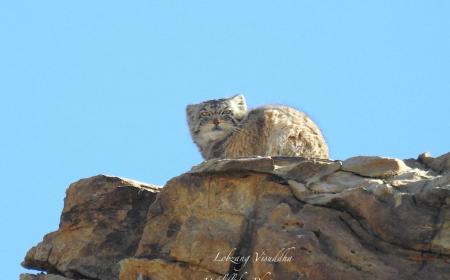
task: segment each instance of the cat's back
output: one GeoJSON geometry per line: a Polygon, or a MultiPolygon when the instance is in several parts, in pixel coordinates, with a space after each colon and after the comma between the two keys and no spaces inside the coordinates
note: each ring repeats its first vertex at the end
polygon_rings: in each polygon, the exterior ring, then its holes
{"type": "Polygon", "coordinates": [[[228,142],[227,156],[232,157],[253,155],[284,156],[295,156],[325,158],[329,157],[327,145],[321,132],[317,125],[304,113],[291,107],[279,105],[267,105],[249,111],[247,117],[241,124],[240,132],[233,135],[228,142]]]}
{"type": "Polygon", "coordinates": [[[251,110],[248,114],[247,121],[256,121],[258,118],[267,122],[267,124],[279,124],[283,122],[287,123],[294,122],[299,122],[299,123],[304,121],[308,118],[306,114],[302,112],[291,107],[286,106],[282,105],[268,105],[260,107],[251,110]]]}
{"type": "Polygon", "coordinates": [[[295,128],[298,129],[302,128],[306,131],[311,130],[321,132],[317,126],[305,113],[291,107],[280,105],[268,105],[254,109],[249,112],[247,118],[243,123],[244,126],[251,126],[258,125],[262,129],[270,131],[272,134],[280,131],[281,130],[287,130],[295,128]]]}

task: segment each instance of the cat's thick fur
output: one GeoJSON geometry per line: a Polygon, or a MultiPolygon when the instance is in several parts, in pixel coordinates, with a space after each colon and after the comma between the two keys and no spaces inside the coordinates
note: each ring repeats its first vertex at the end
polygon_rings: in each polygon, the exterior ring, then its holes
{"type": "Polygon", "coordinates": [[[205,159],[220,158],[233,158],[251,156],[296,156],[329,159],[328,148],[320,130],[314,122],[304,113],[286,106],[265,106],[248,111],[244,96],[238,95],[225,99],[211,100],[192,105],[188,105],[186,109],[189,128],[193,139],[205,159]]]}

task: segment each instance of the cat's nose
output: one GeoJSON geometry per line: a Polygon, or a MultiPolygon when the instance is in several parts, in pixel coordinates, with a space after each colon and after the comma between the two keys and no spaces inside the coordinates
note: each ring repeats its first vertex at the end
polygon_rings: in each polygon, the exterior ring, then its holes
{"type": "Polygon", "coordinates": [[[221,122],[217,119],[214,119],[213,122],[214,125],[217,125],[221,122]]]}

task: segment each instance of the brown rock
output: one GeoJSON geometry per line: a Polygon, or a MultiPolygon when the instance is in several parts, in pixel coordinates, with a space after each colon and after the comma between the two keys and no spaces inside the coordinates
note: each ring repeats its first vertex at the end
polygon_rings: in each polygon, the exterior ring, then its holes
{"type": "Polygon", "coordinates": [[[450,198],[447,197],[447,201],[445,205],[442,205],[437,217],[438,220],[441,225],[436,231],[432,241],[431,242],[430,249],[436,252],[449,255],[450,251],[450,211],[449,207],[450,203],[450,198]]]}
{"type": "Polygon", "coordinates": [[[292,209],[285,204],[281,204],[271,210],[271,214],[263,225],[255,228],[251,251],[255,260],[248,265],[248,273],[249,279],[270,274],[276,279],[389,279],[396,276],[396,269],[384,263],[382,258],[362,244],[352,233],[341,220],[350,218],[347,214],[327,208],[305,205],[297,212],[292,209]],[[282,256],[273,262],[264,261],[263,255],[274,256],[282,256]]]}
{"type": "MultiPolygon", "coordinates": [[[[266,276],[270,279],[423,279],[444,279],[450,275],[450,269],[446,266],[450,254],[438,236],[448,235],[447,229],[442,232],[445,217],[438,221],[439,207],[449,195],[448,191],[435,187],[430,187],[414,196],[399,193],[381,180],[366,178],[340,171],[323,177],[311,186],[323,184],[334,185],[336,193],[317,194],[298,181],[286,178],[290,183],[288,187],[285,182],[270,175],[236,171],[225,173],[185,174],[170,181],[160,194],[159,198],[150,208],[147,225],[136,256],[150,260],[162,260],[173,265],[185,264],[233,279],[233,275],[247,279],[266,276]],[[297,184],[296,191],[301,193],[299,201],[294,200],[292,184],[297,184]],[[228,256],[240,259],[241,263],[232,263],[228,256]]],[[[316,176],[321,168],[317,168],[315,173],[308,169],[295,176],[305,182],[316,176]]],[[[191,279],[191,268],[176,271],[182,279],[191,279]]],[[[152,280],[153,273],[146,271],[145,276],[152,280]]],[[[135,276],[140,270],[133,265],[135,276]]],[[[121,269],[129,269],[125,263],[121,269]]]]}
{"type": "Polygon", "coordinates": [[[121,261],[120,280],[142,280],[146,279],[157,280],[168,280],[166,279],[175,280],[195,279],[202,280],[207,279],[212,276],[214,280],[222,278],[221,275],[216,274],[195,266],[188,263],[181,263],[164,261],[160,259],[155,259],[151,260],[131,258],[121,261]]]}
{"type": "Polygon", "coordinates": [[[259,156],[257,157],[249,158],[227,159],[213,159],[205,161],[200,164],[193,167],[190,172],[193,173],[215,173],[219,172],[240,171],[248,171],[267,172],[269,173],[273,171],[275,167],[273,159],[270,157],[263,157],[259,156]]]}
{"type": "Polygon", "coordinates": [[[149,206],[155,198],[158,188],[141,184],[130,180],[100,175],[95,177],[84,179],[72,184],[67,191],[64,206],[58,231],[46,235],[43,241],[28,252],[22,265],[27,268],[56,272],[69,278],[110,279],[117,278],[117,273],[116,263],[122,259],[133,255],[138,244],[145,222],[145,217],[149,206]]]}
{"type": "Polygon", "coordinates": [[[213,260],[219,251],[227,254],[237,248],[249,226],[248,220],[254,213],[256,204],[261,204],[263,200],[266,205],[276,204],[278,200],[272,200],[265,198],[283,193],[290,197],[291,203],[297,203],[290,194],[289,187],[271,182],[272,176],[261,174],[244,174],[233,176],[221,173],[212,175],[195,175],[187,174],[176,178],[168,182],[159,198],[150,208],[148,219],[136,256],[151,258],[157,256],[163,259],[193,264],[218,274],[226,274],[230,268],[230,262],[213,260]]]}
{"type": "Polygon", "coordinates": [[[403,161],[397,159],[372,156],[358,156],[347,159],[343,163],[342,170],[352,172],[363,176],[377,178],[383,178],[396,175],[407,170],[408,168],[403,161]]]}
{"type": "Polygon", "coordinates": [[[96,184],[94,179],[69,191],[59,231],[48,235],[41,244],[27,255],[26,263],[32,263],[35,267],[71,278],[138,280],[231,279],[281,279],[285,280],[352,279],[376,280],[381,279],[424,279],[439,280],[450,279],[450,174],[439,175],[417,162],[408,162],[409,169],[399,160],[377,158],[360,161],[360,168],[349,160],[342,168],[340,162],[295,158],[250,158],[233,160],[208,161],[169,181],[145,213],[155,196],[154,192],[140,191],[147,197],[140,199],[136,187],[128,187],[126,192],[119,192],[118,183],[112,187],[96,184]],[[107,243],[106,235],[123,234],[119,242],[107,243]],[[141,210],[125,215],[117,212],[135,207],[141,210]],[[100,193],[93,193],[91,189],[98,189],[100,193]],[[91,195],[84,193],[91,190],[91,195]]]}
{"type": "Polygon", "coordinates": [[[334,161],[315,159],[288,158],[278,157],[274,157],[274,162],[276,167],[273,173],[281,177],[286,179],[290,179],[305,183],[307,185],[309,185],[317,182],[324,177],[329,175],[341,169],[342,163],[339,161],[334,161]]]}
{"type": "Polygon", "coordinates": [[[252,171],[276,175],[280,177],[310,184],[314,183],[320,180],[321,178],[331,174],[341,169],[342,162],[319,159],[309,159],[297,157],[259,157],[231,159],[214,159],[205,161],[202,163],[193,167],[190,172],[194,174],[201,174],[225,172],[231,172],[235,171],[239,172],[246,171],[252,171]]]}
{"type": "MultiPolygon", "coordinates": [[[[33,274],[21,274],[20,276],[20,280],[75,280],[71,278],[67,278],[59,275],[49,274],[31,275],[33,274]]],[[[85,279],[81,279],[79,280],[83,280],[85,279]]]]}
{"type": "Polygon", "coordinates": [[[418,159],[427,166],[435,171],[439,173],[445,173],[450,172],[450,152],[435,158],[431,157],[431,153],[424,153],[420,155],[418,159]]]}

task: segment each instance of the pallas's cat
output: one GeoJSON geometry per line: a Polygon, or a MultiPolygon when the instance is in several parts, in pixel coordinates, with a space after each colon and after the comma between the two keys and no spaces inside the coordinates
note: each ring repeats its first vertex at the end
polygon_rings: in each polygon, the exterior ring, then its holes
{"type": "Polygon", "coordinates": [[[286,106],[265,106],[248,111],[245,100],[244,95],[237,95],[230,98],[204,101],[198,104],[188,105],[186,109],[189,128],[193,139],[205,159],[220,158],[231,158],[257,156],[294,156],[325,159],[329,158],[328,147],[318,126],[304,113],[286,106]]]}

